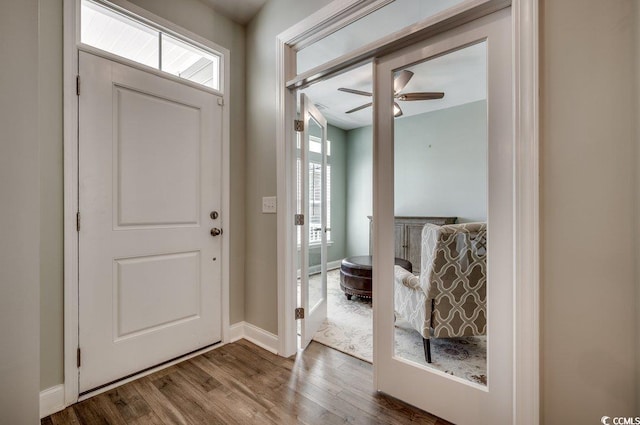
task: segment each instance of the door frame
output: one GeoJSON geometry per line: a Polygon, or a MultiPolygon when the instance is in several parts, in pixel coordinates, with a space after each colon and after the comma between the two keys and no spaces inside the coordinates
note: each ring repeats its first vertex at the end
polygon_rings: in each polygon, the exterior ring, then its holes
{"type": "MultiPolygon", "coordinates": [[[[80,50],[106,58],[140,70],[215,94],[223,98],[222,125],[222,187],[221,225],[228,228],[230,201],[230,112],[228,105],[230,98],[230,51],[223,47],[129,2],[125,0],[97,0],[107,5],[112,5],[142,19],[153,23],[158,27],[214,50],[220,54],[222,63],[221,90],[213,90],[174,76],[167,74],[115,55],[80,44],[80,0],[63,0],[63,101],[64,121],[63,125],[64,151],[63,163],[64,181],[64,362],[64,407],[79,401],[79,368],[77,364],[78,332],[79,321],[78,238],[76,227],[79,194],[78,185],[78,108],[79,102],[76,93],[76,78],[79,66],[78,57],[80,50]]],[[[222,241],[222,344],[230,341],[229,290],[229,251],[230,242],[228,234],[222,241]]],[[[90,394],[82,397],[83,399],[140,377],[183,360],[182,358],[151,369],[90,394]]],[[[186,356],[192,357],[212,348],[208,348],[186,356]]]]}
{"type": "MultiPolygon", "coordinates": [[[[278,318],[279,354],[286,357],[296,354],[295,297],[296,271],[293,217],[295,210],[292,165],[292,147],[294,143],[295,89],[343,71],[356,64],[398,49],[510,5],[512,9],[513,98],[514,178],[514,268],[513,407],[513,424],[540,424],[540,291],[539,140],[539,0],[471,0],[376,42],[298,75],[296,71],[296,52],[326,34],[356,20],[371,10],[388,4],[389,0],[335,0],[323,8],[277,36],[277,126],[276,130],[277,152],[277,194],[280,206],[277,217],[279,231],[277,236],[278,318]]],[[[374,362],[374,385],[377,389],[377,374],[374,362]]]]}

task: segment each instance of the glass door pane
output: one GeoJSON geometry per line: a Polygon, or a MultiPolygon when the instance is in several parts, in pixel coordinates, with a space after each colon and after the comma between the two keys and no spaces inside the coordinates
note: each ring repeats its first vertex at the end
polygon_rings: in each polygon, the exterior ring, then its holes
{"type": "Polygon", "coordinates": [[[398,282],[394,282],[395,338],[395,356],[482,385],[487,385],[486,348],[486,302],[487,144],[486,42],[482,42],[396,71],[396,107],[403,113],[394,121],[394,199],[395,217],[416,217],[412,220],[397,220],[396,243],[405,249],[395,260],[398,282]]]}
{"type": "Polygon", "coordinates": [[[304,217],[304,225],[300,227],[301,254],[300,283],[301,304],[306,313],[301,327],[302,347],[306,347],[326,317],[327,311],[327,271],[326,267],[327,249],[327,148],[327,124],[326,120],[305,94],[300,94],[300,113],[304,126],[300,140],[298,170],[299,206],[304,217]]]}
{"type": "Polygon", "coordinates": [[[374,175],[374,241],[374,285],[377,290],[375,362],[378,389],[455,423],[511,423],[513,287],[513,150],[511,92],[510,10],[506,9],[378,60],[376,71],[374,175]]]}

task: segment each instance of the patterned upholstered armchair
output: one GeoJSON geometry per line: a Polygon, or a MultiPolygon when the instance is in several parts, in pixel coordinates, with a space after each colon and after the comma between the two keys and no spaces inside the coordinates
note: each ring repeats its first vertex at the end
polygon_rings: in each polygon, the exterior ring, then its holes
{"type": "Polygon", "coordinates": [[[421,276],[416,276],[399,266],[395,266],[394,303],[396,314],[406,320],[422,335],[426,361],[431,364],[430,338],[445,338],[486,335],[486,223],[466,223],[440,226],[426,223],[422,231],[421,276]]]}

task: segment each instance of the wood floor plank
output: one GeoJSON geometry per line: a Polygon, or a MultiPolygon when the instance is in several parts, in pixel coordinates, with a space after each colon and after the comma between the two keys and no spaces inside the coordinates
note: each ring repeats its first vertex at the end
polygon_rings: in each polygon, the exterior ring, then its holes
{"type": "Polygon", "coordinates": [[[41,422],[41,425],[54,425],[52,420],[51,417],[45,417],[47,418],[43,418],[41,422]]]}
{"type": "Polygon", "coordinates": [[[222,385],[216,378],[197,366],[192,360],[179,363],[177,366],[181,373],[190,381],[195,385],[197,385],[202,391],[207,392],[219,387],[222,385]]]}
{"type": "Polygon", "coordinates": [[[276,425],[319,424],[325,425],[352,424],[356,425],[417,423],[431,425],[447,425],[447,422],[400,401],[373,391],[372,365],[314,342],[304,351],[290,358],[283,358],[260,348],[245,340],[241,340],[175,365],[79,403],[42,420],[41,425],[165,425],[254,424],[276,425]]]}
{"type": "Polygon", "coordinates": [[[123,418],[128,423],[132,422],[142,417],[147,416],[151,413],[151,409],[133,385],[124,385],[110,391],[105,394],[116,407],[123,418]]]}
{"type": "MultiPolygon", "coordinates": [[[[52,420],[53,425],[80,425],[79,421],[72,406],[54,414],[48,417],[52,420]]],[[[47,418],[42,419],[46,420],[47,418]]]]}
{"type": "Polygon", "coordinates": [[[188,420],[190,424],[206,423],[207,420],[214,420],[221,421],[222,419],[217,414],[212,406],[200,403],[199,397],[195,396],[196,392],[190,386],[186,385],[183,378],[176,372],[157,379],[153,383],[156,387],[181,413],[188,420]]]}
{"type": "Polygon", "coordinates": [[[157,388],[150,380],[154,378],[145,377],[133,382],[132,383],[158,417],[164,424],[175,425],[189,425],[188,421],[184,416],[157,388]]]}
{"type": "Polygon", "coordinates": [[[118,412],[116,407],[105,400],[104,394],[101,394],[72,406],[81,425],[107,425],[126,424],[126,422],[118,412]]]}

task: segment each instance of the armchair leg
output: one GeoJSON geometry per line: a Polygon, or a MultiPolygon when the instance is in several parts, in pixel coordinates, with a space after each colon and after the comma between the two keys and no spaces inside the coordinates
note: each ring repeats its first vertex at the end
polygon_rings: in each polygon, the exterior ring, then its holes
{"type": "Polygon", "coordinates": [[[431,363],[431,358],[430,343],[430,339],[424,338],[423,339],[423,343],[425,355],[425,360],[426,358],[427,363],[431,363]]]}

